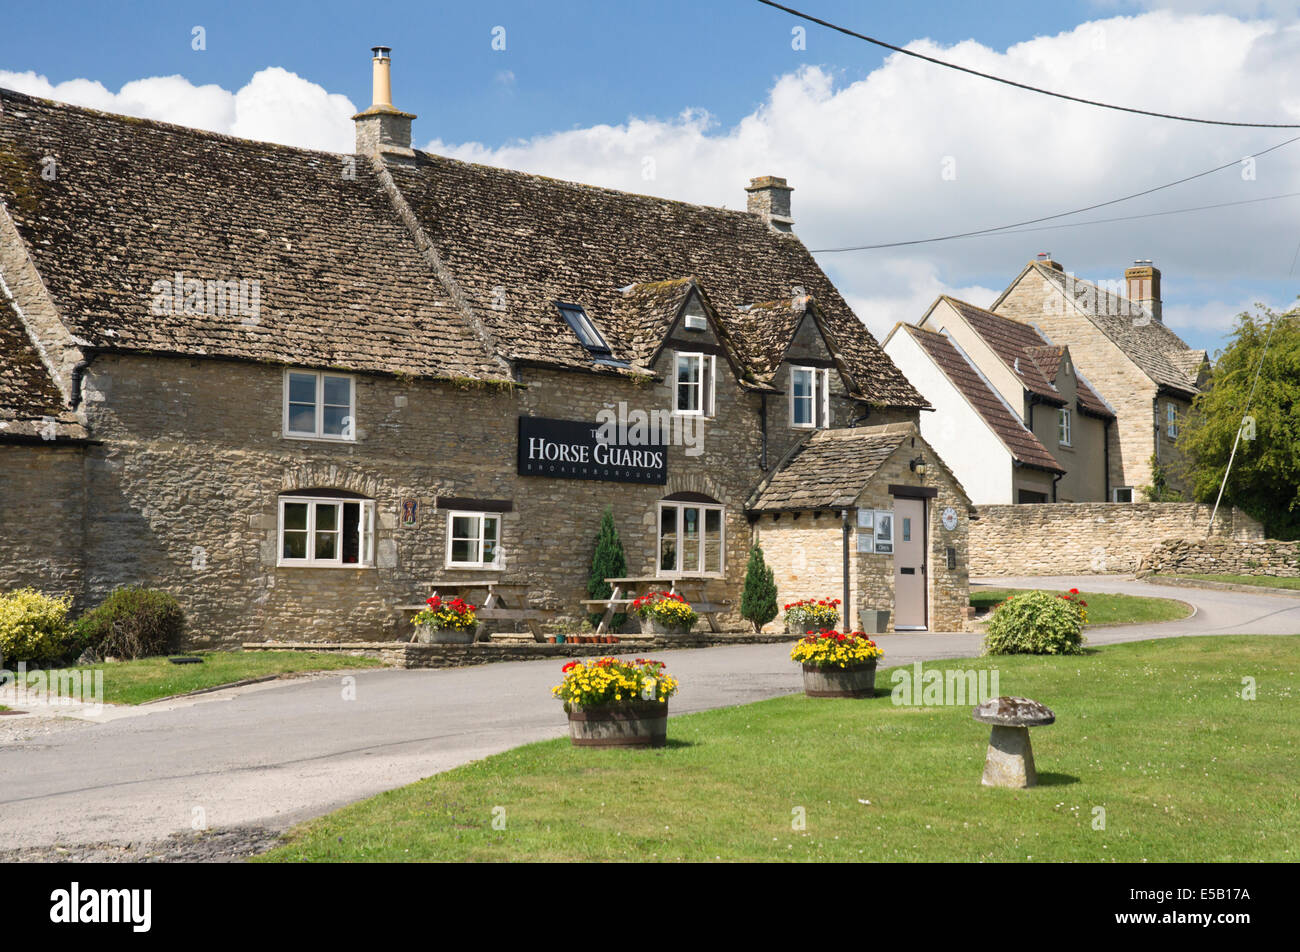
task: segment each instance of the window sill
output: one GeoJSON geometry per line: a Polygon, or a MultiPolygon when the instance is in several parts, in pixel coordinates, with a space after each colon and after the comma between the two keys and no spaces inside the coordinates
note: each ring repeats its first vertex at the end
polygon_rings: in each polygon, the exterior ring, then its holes
{"type": "Polygon", "coordinates": [[[283,433],[281,438],[287,440],[293,440],[311,442],[317,442],[348,445],[353,445],[358,441],[354,438],[301,435],[297,434],[283,433]]]}
{"type": "Polygon", "coordinates": [[[503,572],[503,567],[498,564],[482,564],[460,563],[445,563],[444,568],[450,571],[491,572],[503,572]]]}
{"type": "Polygon", "coordinates": [[[332,569],[369,570],[377,567],[372,564],[350,564],[323,562],[278,561],[275,568],[316,569],[332,569]]]}

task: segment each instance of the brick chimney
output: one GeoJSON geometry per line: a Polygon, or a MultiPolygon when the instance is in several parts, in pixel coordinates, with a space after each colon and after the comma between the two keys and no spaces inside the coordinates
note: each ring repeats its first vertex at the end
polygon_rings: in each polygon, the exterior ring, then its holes
{"type": "Polygon", "coordinates": [[[382,46],[372,47],[372,104],[368,109],[353,116],[356,134],[356,152],[367,156],[378,155],[386,161],[414,162],[414,152],[411,147],[411,125],[415,115],[398,110],[392,105],[391,80],[391,48],[382,46]]]}
{"type": "Polygon", "coordinates": [[[1064,274],[1063,265],[1054,259],[1051,252],[1039,252],[1032,263],[1036,263],[1044,265],[1064,274]]]}
{"type": "Polygon", "coordinates": [[[791,207],[790,194],[793,190],[787,183],[786,179],[773,176],[763,176],[751,179],[750,184],[746,187],[748,212],[757,216],[775,230],[788,233],[792,231],[793,220],[790,216],[791,207]]]}
{"type": "Polygon", "coordinates": [[[1150,313],[1155,321],[1162,322],[1161,305],[1161,273],[1149,260],[1139,258],[1125,273],[1126,297],[1150,313]]]}

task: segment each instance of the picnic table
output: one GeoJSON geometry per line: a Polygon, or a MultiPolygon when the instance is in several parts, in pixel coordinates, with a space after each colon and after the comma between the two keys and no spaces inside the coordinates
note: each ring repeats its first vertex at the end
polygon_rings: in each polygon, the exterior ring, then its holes
{"type": "MultiPolygon", "coordinates": [[[[486,591],[486,597],[476,608],[475,613],[480,621],[524,621],[536,642],[546,643],[539,623],[555,618],[556,611],[550,609],[528,608],[510,608],[502,591],[510,591],[512,600],[514,596],[513,590],[525,589],[524,583],[504,582],[498,577],[436,579],[430,583],[432,597],[442,594],[465,597],[464,592],[481,589],[486,591]]],[[[425,603],[397,605],[400,610],[412,613],[422,610],[426,607],[425,603]]],[[[414,641],[417,634],[413,632],[410,641],[414,641]]]]}
{"type": "Polygon", "coordinates": [[[597,610],[604,608],[602,617],[597,629],[598,634],[606,633],[617,610],[630,606],[636,597],[635,590],[641,588],[661,590],[666,583],[668,593],[679,595],[687,601],[695,611],[704,617],[713,633],[720,631],[715,615],[728,609],[728,602],[708,602],[705,597],[705,587],[711,582],[719,580],[713,576],[676,576],[665,578],[654,576],[605,578],[612,590],[608,598],[583,600],[582,604],[597,610]]]}

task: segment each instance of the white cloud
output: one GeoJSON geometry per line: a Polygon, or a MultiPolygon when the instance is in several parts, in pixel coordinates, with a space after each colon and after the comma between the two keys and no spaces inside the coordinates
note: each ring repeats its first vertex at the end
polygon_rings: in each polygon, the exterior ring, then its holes
{"type": "MultiPolygon", "coordinates": [[[[1026,219],[1102,201],[1236,160],[1289,138],[1294,131],[1230,129],[1140,117],[1060,102],[895,55],[863,79],[847,83],[830,69],[812,64],[777,78],[761,106],[726,128],[703,109],[710,104],[707,86],[673,118],[635,117],[621,123],[568,130],[495,146],[424,139],[430,151],[597,184],[709,204],[744,207],[743,185],[754,175],[784,175],[794,185],[795,230],[811,249],[922,238],[1026,219]]],[[[1300,238],[1299,199],[1123,223],[1005,235],[818,257],[873,331],[880,334],[898,320],[914,321],[937,293],[953,293],[986,305],[1036,252],[1048,250],[1081,278],[1114,280],[1132,258],[1153,258],[1163,271],[1166,314],[1172,325],[1208,331],[1229,327],[1241,295],[1259,286],[1259,297],[1285,298],[1291,252],[1300,238]]],[[[1000,52],[970,40],[948,47],[920,39],[912,48],[999,75],[1091,98],[1173,113],[1263,122],[1300,122],[1300,26],[1213,13],[1159,11],[1096,20],[1057,35],[1037,37],[1000,52]]],[[[235,93],[172,76],[130,82],[116,93],[85,79],[52,85],[42,76],[0,72],[0,85],[85,105],[301,146],[351,151],[353,103],[283,69],[269,68],[235,93]]],[[[1299,143],[1259,159],[1252,180],[1232,170],[1085,217],[1103,218],[1300,191],[1299,143]]],[[[1270,14],[1288,4],[1185,0],[1184,9],[1270,14]]],[[[417,138],[438,132],[428,120],[416,124],[417,138]]]]}
{"type": "Polygon", "coordinates": [[[151,77],[128,82],[115,94],[97,81],[76,79],[56,84],[33,72],[16,73],[0,71],[0,87],[96,109],[179,124],[259,140],[337,152],[351,152],[354,138],[350,117],[357,111],[345,96],[329,93],[323,88],[277,66],[257,71],[245,86],[233,94],[217,85],[196,86],[181,76],[151,77]]]}
{"type": "MultiPolygon", "coordinates": [[[[1239,159],[1292,136],[1289,130],[1234,130],[1120,114],[1038,96],[895,55],[861,81],[842,83],[827,69],[812,65],[778,78],[763,105],[730,128],[721,128],[702,110],[559,132],[496,147],[432,139],[427,148],[447,155],[691,201],[743,208],[743,186],[751,175],[783,174],[794,187],[795,232],[813,249],[929,237],[1031,218],[1103,201],[1239,159]]],[[[991,73],[1099,100],[1173,113],[1264,122],[1300,122],[1300,28],[1222,16],[1154,12],[1093,22],[997,51],[969,40],[946,48],[924,39],[912,48],[991,73]]],[[[1298,239],[1294,200],[1109,225],[964,240],[899,249],[818,256],[874,332],[917,317],[936,294],[969,288],[975,303],[991,303],[988,285],[1002,286],[1038,251],[1049,250],[1082,278],[1114,280],[1134,257],[1154,258],[1164,271],[1166,303],[1175,303],[1192,276],[1201,281],[1286,278],[1275,247],[1298,239]]],[[[1258,160],[1253,181],[1235,170],[1084,217],[1110,217],[1300,191],[1299,143],[1258,160]]],[[[1229,310],[1208,325],[1228,327],[1235,311],[1229,310]]]]}

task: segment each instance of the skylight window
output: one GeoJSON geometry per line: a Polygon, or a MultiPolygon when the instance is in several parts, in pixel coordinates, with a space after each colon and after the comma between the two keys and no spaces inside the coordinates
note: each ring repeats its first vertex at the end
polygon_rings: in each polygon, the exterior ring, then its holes
{"type": "Polygon", "coordinates": [[[612,353],[608,343],[580,305],[561,302],[556,302],[557,308],[582,345],[593,358],[610,358],[612,353]]]}

